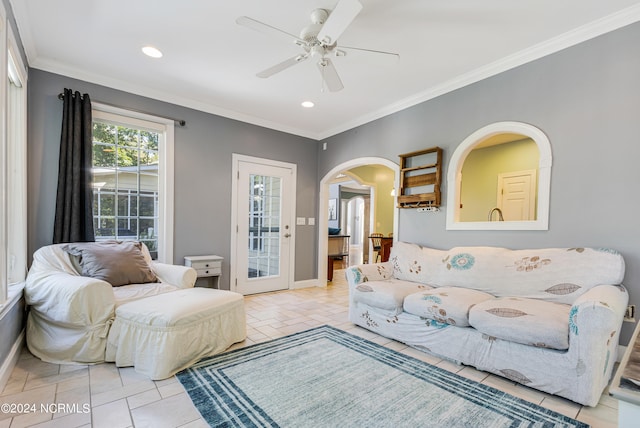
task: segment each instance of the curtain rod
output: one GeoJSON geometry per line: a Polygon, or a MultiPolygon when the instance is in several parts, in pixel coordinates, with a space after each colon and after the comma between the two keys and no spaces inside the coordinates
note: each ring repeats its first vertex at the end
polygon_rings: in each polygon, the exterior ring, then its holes
{"type": "MultiPolygon", "coordinates": [[[[146,114],[166,119],[173,120],[177,124],[183,128],[186,124],[186,120],[171,118],[172,117],[159,116],[155,114],[135,109],[127,108],[122,107],[107,103],[101,102],[102,101],[92,100],[97,103],[116,108],[121,108],[132,111],[138,113],[146,114]]],[[[64,98],[64,93],[58,93],[58,99],[63,100],[64,98]]]]}

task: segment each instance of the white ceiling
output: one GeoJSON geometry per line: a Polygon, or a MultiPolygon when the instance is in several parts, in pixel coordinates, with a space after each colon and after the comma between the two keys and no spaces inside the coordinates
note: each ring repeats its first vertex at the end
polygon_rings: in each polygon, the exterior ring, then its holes
{"type": "Polygon", "coordinates": [[[310,22],[310,12],[317,8],[333,9],[338,0],[181,0],[11,0],[30,67],[52,72],[278,130],[320,140],[620,27],[640,20],[640,1],[624,0],[397,0],[360,0],[364,8],[338,40],[337,44],[398,53],[401,59],[394,65],[377,65],[368,58],[351,54],[333,60],[345,87],[341,92],[321,92],[321,77],[312,60],[306,61],[266,79],[255,77],[256,73],[301,52],[301,48],[235,24],[238,16],[247,16],[296,35],[310,22]],[[163,58],[154,60],[143,55],[140,48],[152,44],[164,53],[163,58]],[[311,109],[302,109],[300,102],[311,99],[316,105],[311,109]]]}

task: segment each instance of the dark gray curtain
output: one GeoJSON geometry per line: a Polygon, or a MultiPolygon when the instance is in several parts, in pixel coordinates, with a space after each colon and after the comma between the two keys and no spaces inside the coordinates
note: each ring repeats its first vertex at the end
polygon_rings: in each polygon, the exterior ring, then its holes
{"type": "Polygon", "coordinates": [[[94,241],[91,185],[92,181],[92,112],[89,94],[82,95],[78,92],[73,93],[72,89],[65,89],[63,95],[63,116],[61,136],[58,180],[55,221],[54,226],[53,243],[94,241]]]}

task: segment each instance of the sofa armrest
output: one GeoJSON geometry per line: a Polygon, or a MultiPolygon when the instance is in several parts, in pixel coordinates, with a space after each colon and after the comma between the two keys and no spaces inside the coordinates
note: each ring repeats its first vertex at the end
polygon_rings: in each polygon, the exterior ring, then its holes
{"type": "Polygon", "coordinates": [[[629,297],[627,292],[623,285],[599,285],[591,289],[576,299],[570,310],[569,321],[569,353],[577,353],[577,360],[582,367],[592,367],[596,369],[598,374],[604,377],[603,382],[607,382],[616,359],[621,328],[629,297]]]}
{"type": "Polygon", "coordinates": [[[162,282],[170,284],[180,288],[193,288],[197,278],[197,274],[196,270],[190,267],[179,265],[172,265],[153,261],[151,264],[151,268],[156,275],[162,282]]]}
{"type": "Polygon", "coordinates": [[[115,317],[115,300],[111,284],[101,280],[62,272],[39,274],[28,275],[24,291],[26,303],[31,306],[31,311],[37,311],[41,317],[62,325],[85,326],[94,326],[106,323],[115,317]]]}
{"type": "Polygon", "coordinates": [[[570,316],[570,329],[573,336],[581,338],[581,330],[588,331],[590,337],[597,331],[609,337],[613,330],[617,330],[618,333],[624,317],[629,298],[627,291],[622,285],[600,285],[592,288],[576,299],[572,306],[570,316]]]}
{"type": "Polygon", "coordinates": [[[392,262],[383,262],[381,263],[356,265],[350,267],[345,270],[345,276],[351,289],[352,288],[363,282],[378,280],[383,280],[391,278],[393,273],[392,262]]]}

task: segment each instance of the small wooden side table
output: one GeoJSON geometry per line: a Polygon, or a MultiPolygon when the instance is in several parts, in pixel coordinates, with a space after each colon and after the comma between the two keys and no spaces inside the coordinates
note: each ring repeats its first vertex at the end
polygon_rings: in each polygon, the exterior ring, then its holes
{"type": "MultiPolygon", "coordinates": [[[[222,272],[222,265],[223,257],[215,255],[203,255],[199,256],[184,256],[184,265],[194,268],[196,270],[198,279],[201,278],[212,278],[213,282],[213,287],[211,288],[219,289],[219,283],[222,272]]],[[[196,282],[196,286],[203,286],[198,284],[196,282]]]]}

